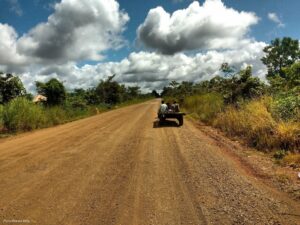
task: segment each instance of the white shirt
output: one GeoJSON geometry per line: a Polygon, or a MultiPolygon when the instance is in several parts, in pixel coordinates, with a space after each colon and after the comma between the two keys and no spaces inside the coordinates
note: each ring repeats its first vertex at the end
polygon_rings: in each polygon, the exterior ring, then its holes
{"type": "Polygon", "coordinates": [[[160,105],[159,113],[165,113],[166,112],[168,107],[167,108],[167,104],[164,103],[160,105]]]}

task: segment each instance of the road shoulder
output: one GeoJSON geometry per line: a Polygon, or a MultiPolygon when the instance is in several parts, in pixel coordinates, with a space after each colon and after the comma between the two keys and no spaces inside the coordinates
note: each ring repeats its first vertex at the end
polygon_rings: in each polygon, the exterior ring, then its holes
{"type": "Polygon", "coordinates": [[[299,171],[290,167],[284,166],[279,165],[270,153],[265,153],[257,150],[253,148],[248,147],[243,143],[236,139],[228,138],[224,133],[217,129],[206,125],[190,117],[186,118],[198,129],[210,138],[210,141],[214,144],[218,146],[223,150],[225,154],[232,158],[246,173],[253,176],[269,186],[275,188],[280,191],[288,194],[292,199],[296,200],[300,200],[300,180],[297,175],[299,171]]]}

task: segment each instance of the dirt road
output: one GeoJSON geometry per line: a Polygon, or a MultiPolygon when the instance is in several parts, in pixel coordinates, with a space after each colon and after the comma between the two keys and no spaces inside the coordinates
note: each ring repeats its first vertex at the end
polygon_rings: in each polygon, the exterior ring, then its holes
{"type": "Polygon", "coordinates": [[[48,224],[59,225],[64,224],[75,225],[79,224],[96,225],[140,225],[157,224],[161,225],[236,224],[300,224],[300,204],[289,199],[286,195],[269,188],[242,168],[206,135],[187,121],[183,127],[176,127],[171,123],[165,127],[156,127],[154,123],[159,102],[155,100],[148,102],[116,110],[60,126],[0,140],[0,224],[17,224],[26,223],[43,225],[48,224]]]}

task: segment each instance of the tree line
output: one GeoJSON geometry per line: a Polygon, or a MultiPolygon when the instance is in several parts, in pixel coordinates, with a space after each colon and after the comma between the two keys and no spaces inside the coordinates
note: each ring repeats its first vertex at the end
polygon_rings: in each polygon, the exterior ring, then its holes
{"type": "Polygon", "coordinates": [[[267,67],[266,81],[263,81],[252,74],[252,67],[250,66],[238,71],[228,63],[224,62],[220,67],[220,75],[208,80],[196,83],[184,81],[180,82],[173,81],[163,88],[162,96],[169,101],[176,99],[189,114],[207,124],[218,128],[225,132],[228,136],[238,137],[250,145],[264,151],[275,150],[274,155],[276,159],[293,159],[293,163],[299,164],[299,162],[294,162],[297,157],[293,157],[289,152],[299,152],[300,143],[300,58],[299,41],[287,37],[280,39],[276,39],[263,49],[265,55],[261,60],[267,67]]]}
{"type": "Polygon", "coordinates": [[[278,38],[272,41],[270,45],[266,46],[263,50],[266,54],[261,60],[266,66],[268,70],[266,76],[268,83],[264,82],[257,77],[253,76],[251,66],[239,71],[225,62],[220,67],[220,75],[208,80],[197,83],[184,81],[180,83],[175,81],[171,81],[168,86],[164,87],[161,95],[165,97],[171,96],[183,101],[188,96],[212,92],[221,93],[225,103],[228,104],[237,104],[242,101],[257,98],[266,94],[274,96],[289,96],[295,99],[289,104],[299,107],[300,75],[300,58],[299,41],[288,37],[280,39],[278,38]]]}
{"type": "MultiPolygon", "coordinates": [[[[238,104],[241,100],[252,99],[268,93],[276,96],[283,95],[292,97],[289,99],[291,105],[293,104],[298,107],[299,103],[297,99],[291,99],[299,94],[300,78],[300,64],[299,60],[300,58],[299,41],[288,37],[271,41],[271,44],[264,48],[265,56],[261,59],[268,69],[266,76],[269,84],[262,82],[259,78],[252,76],[252,68],[249,66],[243,70],[238,71],[225,62],[220,67],[220,71],[221,75],[209,80],[198,83],[184,81],[180,83],[173,81],[167,86],[163,88],[161,95],[162,96],[172,96],[182,101],[185,97],[197,94],[212,92],[221,93],[226,104],[238,104]]],[[[80,88],[67,93],[63,83],[57,79],[53,78],[46,82],[36,81],[36,92],[47,97],[46,105],[60,105],[68,101],[73,105],[77,107],[83,107],[86,105],[93,105],[102,104],[113,105],[136,98],[151,97],[149,96],[158,97],[160,96],[154,89],[152,93],[142,94],[139,86],[128,87],[115,81],[114,75],[102,80],[94,87],[87,90],[80,88]]],[[[4,104],[17,97],[22,96],[31,99],[32,95],[26,91],[19,77],[9,74],[0,73],[0,104],[4,104]]]]}
{"type": "MultiPolygon", "coordinates": [[[[128,86],[128,87],[113,80],[115,75],[109,77],[105,80],[101,80],[96,87],[90,88],[86,90],[82,88],[78,88],[68,92],[62,82],[55,78],[51,78],[49,81],[45,82],[36,81],[36,92],[41,95],[47,97],[46,105],[51,106],[62,105],[68,102],[75,107],[84,107],[87,105],[92,105],[105,104],[110,106],[135,99],[153,97],[157,97],[157,92],[142,94],[140,86],[128,86]]],[[[27,92],[22,82],[19,77],[11,74],[0,73],[0,104],[5,104],[18,97],[25,97],[31,100],[34,96],[32,94],[27,92]]]]}

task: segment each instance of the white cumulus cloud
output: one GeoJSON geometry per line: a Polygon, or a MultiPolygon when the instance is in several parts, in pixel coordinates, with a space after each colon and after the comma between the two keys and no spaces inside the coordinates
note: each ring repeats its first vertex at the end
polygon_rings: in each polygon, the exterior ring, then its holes
{"type": "Polygon", "coordinates": [[[276,13],[268,13],[268,16],[269,20],[270,20],[275,23],[276,23],[278,27],[284,27],[285,25],[281,20],[276,13]]]}
{"type": "Polygon", "coordinates": [[[0,22],[0,67],[4,68],[4,69],[14,64],[24,64],[26,61],[26,57],[20,55],[17,50],[17,40],[18,36],[17,33],[14,28],[10,26],[7,24],[1,24],[0,22]]]}
{"type": "Polygon", "coordinates": [[[76,62],[83,60],[100,60],[104,58],[103,52],[109,49],[116,49],[124,45],[124,40],[121,36],[129,19],[128,14],[120,9],[117,0],[63,0],[59,3],[55,3],[54,13],[48,17],[47,22],[40,23],[31,29],[20,38],[14,28],[6,24],[0,24],[0,69],[8,71],[13,70],[22,71],[22,67],[26,64],[46,65],[59,63],[76,62]]]}
{"type": "MultiPolygon", "coordinates": [[[[149,91],[153,89],[161,89],[172,80],[181,81],[190,81],[197,82],[210,79],[217,75],[221,75],[219,69],[221,64],[226,62],[238,69],[242,69],[247,65],[253,66],[253,74],[263,79],[266,72],[266,68],[259,59],[264,55],[262,49],[267,45],[262,42],[250,42],[244,45],[242,49],[236,49],[221,51],[212,50],[205,53],[198,53],[194,55],[187,55],[183,53],[179,53],[174,55],[165,55],[154,52],[133,52],[126,58],[119,62],[115,62],[99,63],[95,65],[87,65],[79,67],[74,63],[70,63],[62,65],[48,66],[35,72],[39,80],[43,80],[50,76],[58,78],[66,83],[69,89],[81,87],[85,88],[92,87],[102,79],[106,79],[110,75],[116,74],[115,80],[127,85],[140,85],[144,91],[149,91]]],[[[31,84],[31,80],[27,80],[27,84],[31,84]]]]}
{"type": "Polygon", "coordinates": [[[239,12],[231,8],[226,7],[221,0],[206,0],[201,7],[199,1],[194,1],[187,9],[178,10],[171,14],[165,11],[161,6],[150,10],[143,24],[140,25],[137,31],[138,39],[148,47],[155,49],[165,54],[172,54],[183,51],[188,50],[202,49],[206,50],[211,49],[224,49],[237,47],[240,42],[244,40],[250,27],[258,22],[258,18],[253,12],[239,12]]]}
{"type": "Polygon", "coordinates": [[[122,43],[122,39],[119,35],[124,29],[125,24],[129,19],[128,15],[120,10],[118,2],[114,0],[63,0],[59,3],[55,4],[55,12],[49,17],[47,22],[39,24],[18,40],[18,50],[23,54],[41,60],[63,61],[90,60],[99,60],[104,57],[100,54],[105,50],[119,47],[122,43]]]}
{"type": "Polygon", "coordinates": [[[207,0],[201,7],[198,2],[193,2],[187,9],[179,10],[170,15],[160,7],[150,10],[145,22],[137,28],[138,37],[146,46],[159,50],[152,52],[132,52],[129,56],[118,62],[102,62],[91,65],[77,66],[81,60],[101,60],[105,56],[103,52],[109,49],[120,47],[124,42],[122,35],[129,17],[126,12],[120,10],[119,5],[116,0],[64,0],[54,5],[54,11],[47,21],[39,24],[20,37],[14,28],[6,24],[0,24],[0,71],[18,73],[29,91],[34,91],[35,80],[46,81],[51,77],[55,77],[62,81],[68,89],[93,87],[102,79],[114,74],[117,81],[127,85],[140,85],[145,92],[154,89],[160,89],[172,80],[196,82],[213,78],[220,73],[219,69],[221,64],[226,62],[238,69],[242,68],[246,65],[252,65],[254,74],[263,78],[267,68],[260,61],[263,55],[263,49],[266,44],[247,37],[248,31],[253,24],[257,23],[258,19],[253,13],[241,12],[228,8],[219,0],[207,0]],[[195,50],[187,54],[184,50],[195,50]]]}

